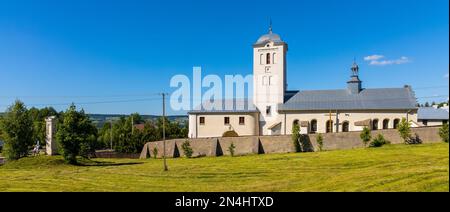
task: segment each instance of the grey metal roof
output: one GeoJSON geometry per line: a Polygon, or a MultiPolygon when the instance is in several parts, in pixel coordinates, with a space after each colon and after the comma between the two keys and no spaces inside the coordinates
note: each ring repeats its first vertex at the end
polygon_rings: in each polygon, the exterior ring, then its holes
{"type": "Polygon", "coordinates": [[[213,103],[206,101],[202,104],[194,108],[194,110],[189,111],[188,114],[210,113],[253,113],[258,112],[258,111],[253,103],[253,99],[218,99],[220,100],[216,100],[216,104],[220,107],[213,108],[213,103]]]}
{"type": "Polygon", "coordinates": [[[351,94],[347,89],[335,90],[322,90],[300,91],[283,104],[279,104],[279,111],[286,111],[311,110],[355,110],[388,109],[416,109],[416,99],[414,93],[409,86],[402,88],[391,88],[369,89],[363,89],[357,94],[351,94]]]}
{"type": "Polygon", "coordinates": [[[285,44],[285,42],[281,39],[280,35],[276,34],[277,33],[272,33],[270,30],[268,34],[266,34],[262,35],[256,42],[254,45],[255,46],[263,46],[269,42],[273,42],[276,45],[285,44]]]}
{"type": "Polygon", "coordinates": [[[449,118],[449,111],[445,109],[429,107],[420,107],[418,110],[418,119],[421,120],[448,120],[449,118]]]}

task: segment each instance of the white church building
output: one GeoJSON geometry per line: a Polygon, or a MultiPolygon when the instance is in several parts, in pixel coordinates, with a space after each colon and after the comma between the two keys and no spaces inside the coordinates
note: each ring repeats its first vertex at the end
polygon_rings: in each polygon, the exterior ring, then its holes
{"type": "Polygon", "coordinates": [[[288,44],[282,40],[280,36],[272,32],[270,27],[268,34],[262,35],[253,46],[253,95],[250,101],[226,100],[223,104],[232,104],[231,110],[206,110],[202,106],[189,112],[189,138],[221,137],[225,135],[246,136],[273,135],[291,135],[293,124],[299,124],[301,134],[359,131],[366,126],[374,130],[396,128],[402,118],[406,118],[415,127],[420,126],[417,122],[417,103],[414,92],[410,86],[405,86],[397,88],[364,88],[362,82],[358,77],[359,67],[355,62],[352,66],[350,79],[345,85],[343,81],[343,89],[333,90],[316,90],[294,91],[287,90],[287,80],[286,55],[288,51],[288,44]],[[243,103],[243,107],[235,107],[243,103]]]}

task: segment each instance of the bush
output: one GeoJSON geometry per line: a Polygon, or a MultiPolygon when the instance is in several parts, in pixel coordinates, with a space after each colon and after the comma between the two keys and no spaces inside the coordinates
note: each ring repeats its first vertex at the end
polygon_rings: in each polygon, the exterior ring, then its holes
{"type": "Polygon", "coordinates": [[[411,136],[407,139],[406,143],[409,144],[421,144],[422,142],[422,141],[417,133],[416,132],[415,136],[411,136]]]}
{"type": "Polygon", "coordinates": [[[154,147],[152,151],[153,155],[153,158],[156,159],[158,154],[158,150],[157,147],[154,147]]]}
{"type": "Polygon", "coordinates": [[[23,157],[27,156],[29,151],[34,143],[33,140],[33,124],[28,114],[28,111],[23,102],[17,100],[13,105],[9,107],[0,122],[0,130],[2,133],[2,138],[4,141],[4,146],[2,152],[3,155],[10,160],[16,160],[23,157]]]}
{"type": "Polygon", "coordinates": [[[224,133],[222,137],[239,137],[239,136],[235,131],[231,130],[232,131],[228,131],[224,133]]]}
{"type": "Polygon", "coordinates": [[[231,143],[231,144],[228,149],[228,151],[229,151],[231,156],[233,157],[235,154],[235,148],[236,148],[234,144],[235,143],[231,143]]]}
{"type": "Polygon", "coordinates": [[[390,144],[390,141],[386,140],[382,134],[378,134],[377,137],[376,136],[370,144],[370,147],[380,147],[386,144],[390,144]]]}
{"type": "Polygon", "coordinates": [[[448,143],[449,141],[449,126],[447,123],[443,125],[439,130],[439,136],[441,137],[442,141],[448,143]]]}
{"type": "Polygon", "coordinates": [[[400,137],[403,139],[406,144],[410,144],[409,143],[411,136],[411,131],[410,124],[404,117],[399,124],[398,127],[398,132],[400,133],[400,137]]]}
{"type": "Polygon", "coordinates": [[[297,152],[301,152],[301,147],[299,142],[300,136],[300,128],[298,124],[294,124],[292,128],[292,141],[295,148],[296,153],[297,152]]]}
{"type": "Polygon", "coordinates": [[[361,131],[360,137],[364,145],[365,148],[370,141],[372,137],[371,136],[371,132],[369,128],[368,127],[364,127],[362,133],[361,131]]]}
{"type": "Polygon", "coordinates": [[[319,133],[317,136],[316,140],[318,145],[319,151],[322,151],[323,147],[323,138],[322,134],[319,133]]]}
{"type": "Polygon", "coordinates": [[[187,141],[183,142],[182,147],[183,151],[187,158],[191,158],[192,157],[193,151],[190,145],[190,144],[189,140],[185,140],[187,141]]]}

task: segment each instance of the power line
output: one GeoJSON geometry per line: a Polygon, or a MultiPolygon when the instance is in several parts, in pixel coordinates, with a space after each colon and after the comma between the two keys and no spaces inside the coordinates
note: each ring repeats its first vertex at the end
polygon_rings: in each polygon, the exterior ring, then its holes
{"type": "MultiPolygon", "coordinates": [[[[117,103],[136,102],[155,101],[160,100],[160,98],[146,98],[142,99],[120,100],[104,101],[88,102],[84,102],[76,103],[78,102],[62,103],[51,103],[43,104],[45,103],[35,104],[27,104],[27,106],[60,106],[69,105],[73,103],[77,105],[85,105],[102,104],[117,103]]],[[[1,106],[10,106],[8,105],[0,105],[1,106]]]]}

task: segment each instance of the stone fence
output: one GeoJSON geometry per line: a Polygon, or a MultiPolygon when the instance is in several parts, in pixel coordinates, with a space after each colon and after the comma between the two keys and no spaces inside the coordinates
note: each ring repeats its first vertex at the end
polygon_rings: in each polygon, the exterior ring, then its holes
{"type": "MultiPolygon", "coordinates": [[[[261,154],[270,153],[291,153],[296,151],[290,135],[284,135],[282,136],[259,136],[216,138],[180,139],[166,140],[166,157],[172,158],[175,157],[183,157],[184,153],[181,147],[183,142],[189,139],[193,153],[193,157],[230,155],[229,148],[233,143],[235,147],[235,155],[261,154]]],[[[360,132],[343,132],[337,133],[322,134],[323,138],[323,150],[334,150],[343,149],[362,148],[363,144],[360,138],[360,132]]],[[[424,143],[432,143],[441,142],[438,132],[440,127],[422,127],[418,128],[411,128],[413,135],[417,135],[420,140],[424,143]]],[[[140,155],[141,159],[156,157],[160,159],[163,155],[163,141],[152,142],[146,143],[140,155]]],[[[388,140],[393,144],[404,143],[397,130],[393,129],[372,131],[372,138],[381,133],[387,141],[388,140]]],[[[303,151],[314,151],[318,150],[318,146],[316,140],[318,134],[307,134],[302,145],[303,151]]]]}

